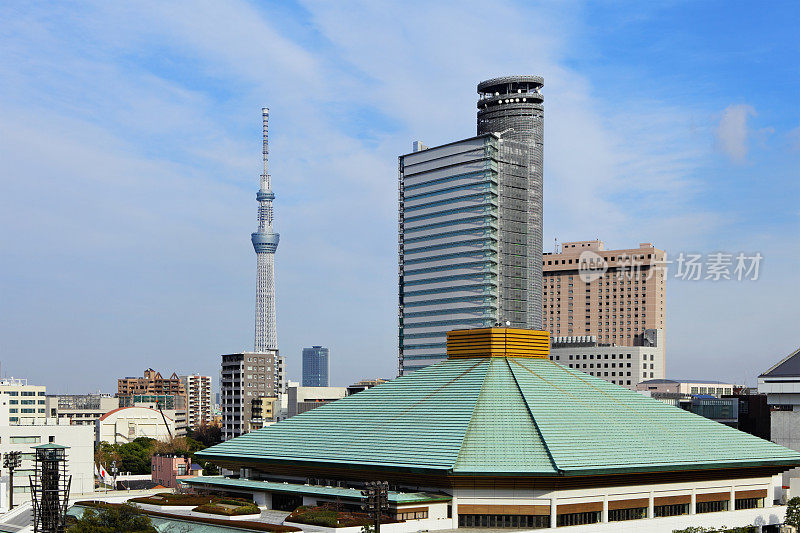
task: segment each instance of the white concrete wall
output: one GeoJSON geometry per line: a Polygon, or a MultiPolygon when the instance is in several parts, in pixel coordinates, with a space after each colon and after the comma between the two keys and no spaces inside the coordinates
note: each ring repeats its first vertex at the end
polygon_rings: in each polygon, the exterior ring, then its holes
{"type": "Polygon", "coordinates": [[[169,440],[170,434],[175,435],[175,421],[166,415],[167,426],[164,422],[164,418],[158,410],[141,407],[129,407],[113,412],[97,422],[97,440],[112,443],[125,443],[130,442],[139,437],[147,437],[163,441],[169,440]]]}
{"type": "MultiPolygon", "coordinates": [[[[33,447],[51,442],[51,436],[54,443],[70,447],[66,452],[67,460],[67,475],[72,475],[71,488],[71,494],[94,493],[94,471],[93,467],[94,449],[94,429],[88,426],[50,425],[30,425],[26,426],[12,426],[0,427],[0,456],[10,451],[19,451],[26,455],[34,453],[33,447]],[[38,442],[12,442],[15,437],[33,437],[38,438],[38,442]]],[[[29,480],[26,474],[33,474],[34,462],[29,456],[23,458],[21,466],[17,473],[27,472],[24,476],[15,476],[14,481],[15,487],[24,487],[29,488],[29,480]]],[[[30,492],[15,492],[14,497],[15,504],[25,501],[30,500],[30,492]]],[[[3,469],[2,484],[8,484],[8,470],[3,469]]]]}
{"type": "MultiPolygon", "coordinates": [[[[772,516],[784,516],[785,507],[772,507],[774,496],[774,485],[772,476],[729,480],[670,483],[646,486],[638,485],[568,490],[555,491],[531,489],[530,484],[520,483],[514,487],[503,486],[479,488],[460,488],[455,491],[453,501],[453,516],[457,516],[459,506],[479,504],[486,505],[549,505],[569,504],[645,498],[651,501],[649,515],[652,516],[652,500],[657,497],[680,495],[690,495],[693,503],[697,494],[724,492],[733,494],[737,491],[766,489],[765,508],[749,510],[720,512],[694,515],[694,506],[690,506],[690,514],[682,517],[656,518],[582,526],[570,526],[561,528],[572,532],[574,528],[590,527],[595,529],[574,529],[574,531],[625,531],[662,531],[672,531],[672,529],[660,529],[651,523],[663,524],[675,522],[684,525],[668,527],[675,529],[696,525],[717,526],[751,525],[752,522],[740,522],[738,517],[749,517],[752,510],[766,524],[778,523],[767,519],[772,516]],[[696,517],[702,517],[698,523],[692,522],[696,517]]],[[[457,527],[457,519],[453,518],[453,527],[457,527]]]]}

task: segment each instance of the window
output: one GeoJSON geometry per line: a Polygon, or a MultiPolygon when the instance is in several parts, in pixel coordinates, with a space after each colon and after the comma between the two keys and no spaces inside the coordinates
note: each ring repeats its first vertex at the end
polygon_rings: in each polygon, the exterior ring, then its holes
{"type": "Polygon", "coordinates": [[[12,436],[10,441],[12,444],[17,443],[29,443],[38,444],[42,441],[40,436],[12,436]]]}
{"type": "Polygon", "coordinates": [[[406,512],[400,509],[397,515],[397,520],[404,520],[427,519],[428,517],[428,510],[420,511],[412,511],[406,512]]]}
{"type": "Polygon", "coordinates": [[[685,504],[663,505],[654,507],[654,517],[662,517],[675,516],[680,515],[689,514],[689,504],[687,503],[685,504]]]}
{"type": "Polygon", "coordinates": [[[601,519],[601,512],[585,512],[579,513],[561,514],[557,516],[557,526],[563,526],[580,525],[598,523],[601,519]]]}
{"type": "Polygon", "coordinates": [[[726,511],[728,510],[730,499],[718,501],[698,502],[696,504],[696,513],[702,513],[715,512],[726,511]]]}
{"type": "Polygon", "coordinates": [[[522,528],[537,529],[550,527],[550,515],[487,515],[459,514],[459,527],[486,528],[501,528],[505,527],[514,528],[522,528]]]}
{"type": "Polygon", "coordinates": [[[735,506],[736,510],[745,509],[764,508],[764,498],[746,498],[738,499],[738,497],[735,501],[735,506]]]}
{"type": "Polygon", "coordinates": [[[643,507],[639,508],[623,509],[608,510],[608,522],[641,519],[647,518],[647,507],[643,507]]]}

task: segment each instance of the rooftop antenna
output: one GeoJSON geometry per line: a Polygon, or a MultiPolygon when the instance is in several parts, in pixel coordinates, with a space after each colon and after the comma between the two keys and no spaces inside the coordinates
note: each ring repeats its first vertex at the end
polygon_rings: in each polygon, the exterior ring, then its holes
{"type": "Polygon", "coordinates": [[[554,253],[559,253],[559,243],[557,238],[558,237],[554,238],[554,253]]]}

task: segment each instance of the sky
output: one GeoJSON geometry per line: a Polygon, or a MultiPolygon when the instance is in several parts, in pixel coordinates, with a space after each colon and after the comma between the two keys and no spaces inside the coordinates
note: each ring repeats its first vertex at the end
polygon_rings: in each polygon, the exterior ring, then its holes
{"type": "Polygon", "coordinates": [[[609,248],[629,248],[648,241],[670,254],[762,254],[758,280],[686,280],[667,273],[667,377],[715,379],[754,384],[758,374],[799,347],[800,312],[800,54],[800,5],[777,0],[765,5],[741,1],[667,2],[353,1],[331,2],[231,2],[103,2],[1,3],[0,14],[0,373],[46,385],[51,393],[115,392],[117,377],[141,375],[144,368],[218,376],[221,355],[252,348],[256,260],[249,238],[256,227],[256,195],[261,163],[261,106],[270,107],[270,163],[280,244],[276,256],[278,339],[291,379],[299,379],[301,348],[317,344],[331,347],[331,384],[345,385],[362,378],[397,375],[397,155],[409,152],[414,139],[431,146],[475,135],[476,83],[500,75],[533,74],[545,77],[544,251],[558,242],[601,238],[609,248]]]}

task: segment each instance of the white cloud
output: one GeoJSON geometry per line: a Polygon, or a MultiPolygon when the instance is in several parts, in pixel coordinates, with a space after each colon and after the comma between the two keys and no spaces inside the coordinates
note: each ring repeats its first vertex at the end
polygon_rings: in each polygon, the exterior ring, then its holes
{"type": "MultiPolygon", "coordinates": [[[[279,336],[293,376],[298,372],[297,356],[302,345],[330,344],[336,382],[396,372],[396,159],[417,138],[432,146],[475,134],[475,85],[482,79],[511,72],[545,76],[545,241],[600,237],[619,247],[651,240],[662,247],[709,232],[721,225],[717,216],[697,208],[691,197],[702,187],[694,177],[709,149],[697,140],[710,132],[691,129],[692,109],[615,94],[612,101],[598,96],[590,78],[569,66],[571,39],[583,27],[578,4],[531,7],[508,2],[480,3],[306,3],[300,20],[286,21],[288,12],[238,1],[225,3],[152,3],[147,7],[101,2],[85,12],[30,10],[12,15],[14,32],[0,65],[11,76],[0,90],[3,106],[15,112],[0,116],[1,148],[7,154],[0,213],[15,260],[0,265],[2,278],[19,280],[5,349],[65,354],[64,362],[87,353],[103,376],[75,377],[87,380],[113,379],[120,363],[105,356],[113,343],[130,372],[141,371],[140,353],[170,354],[169,368],[216,373],[219,353],[250,345],[254,260],[248,237],[255,224],[261,105],[271,106],[271,164],[276,200],[276,229],[283,235],[277,257],[279,336]],[[47,316],[57,334],[32,337],[40,316],[47,316]],[[54,253],[60,259],[56,280],[45,277],[54,253]]],[[[45,366],[30,378],[48,379],[45,366]]]]}
{"type": "Polygon", "coordinates": [[[738,163],[743,163],[746,159],[749,147],[748,144],[750,133],[748,126],[748,119],[756,115],[755,109],[751,106],[746,104],[732,104],[723,111],[716,132],[718,142],[722,151],[728,155],[733,162],[738,163]]]}

